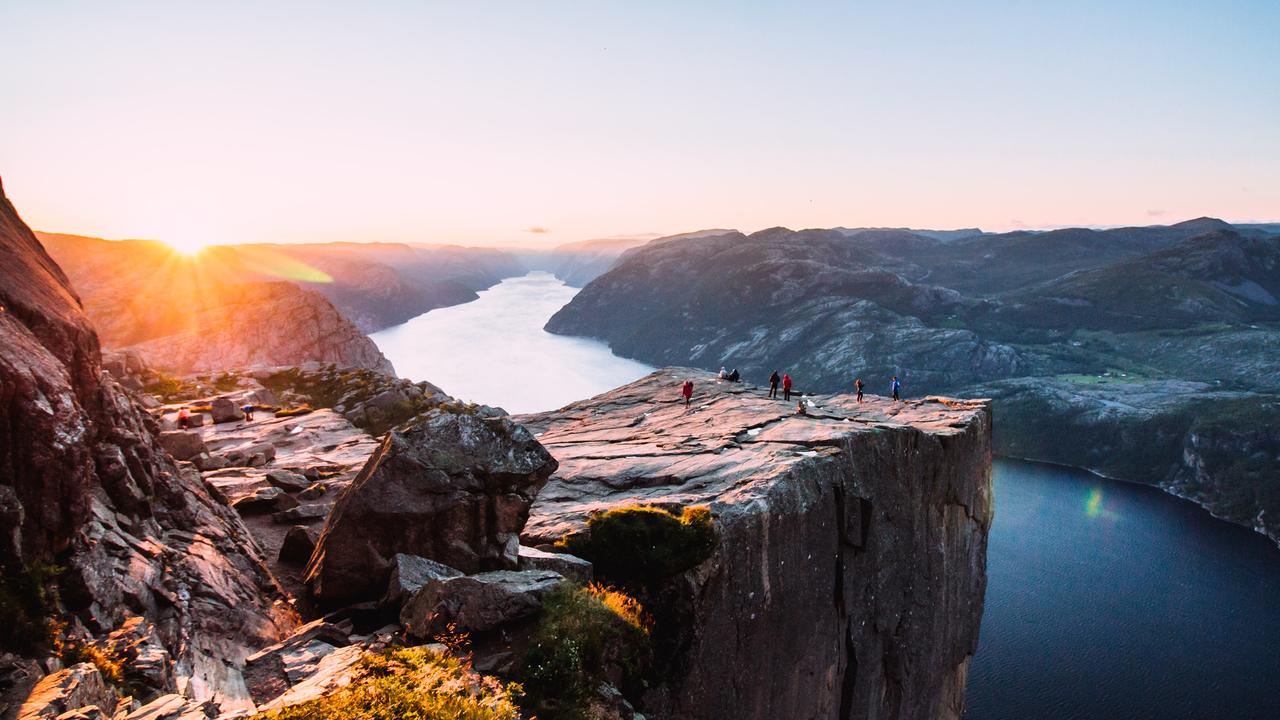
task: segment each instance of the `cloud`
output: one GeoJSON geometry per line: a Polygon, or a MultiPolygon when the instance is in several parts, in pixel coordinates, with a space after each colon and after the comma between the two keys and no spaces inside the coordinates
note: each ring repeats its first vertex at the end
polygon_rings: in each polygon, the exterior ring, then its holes
{"type": "Polygon", "coordinates": [[[550,229],[545,227],[539,226],[532,226],[525,229],[525,232],[536,234],[545,234],[550,232],[550,229]]]}
{"type": "Polygon", "coordinates": [[[1158,217],[1163,216],[1167,214],[1167,210],[1153,209],[1149,209],[1145,211],[1147,216],[1152,217],[1158,217]]]}

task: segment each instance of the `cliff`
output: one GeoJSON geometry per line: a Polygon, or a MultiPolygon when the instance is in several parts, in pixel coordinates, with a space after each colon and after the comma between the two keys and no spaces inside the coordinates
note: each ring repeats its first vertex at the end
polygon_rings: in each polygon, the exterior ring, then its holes
{"type": "MultiPolygon", "coordinates": [[[[27,653],[47,652],[49,641],[81,644],[102,641],[111,633],[125,646],[148,648],[150,675],[136,680],[153,693],[182,691],[196,699],[218,698],[234,709],[244,687],[228,669],[258,646],[276,641],[295,621],[247,528],[189,466],[178,466],[158,443],[155,423],[102,371],[98,340],[64,274],[49,257],[0,189],[0,407],[0,574],[4,593],[4,649],[27,653]]],[[[120,659],[129,674],[142,667],[135,656],[120,659]]]]}
{"type": "Polygon", "coordinates": [[[669,508],[709,505],[719,540],[710,559],[690,571],[663,594],[684,622],[659,643],[667,648],[668,681],[646,693],[645,716],[664,718],[958,718],[963,712],[966,670],[977,643],[986,579],[986,541],[993,515],[990,463],[990,403],[931,399],[894,403],[876,398],[859,405],[844,395],[814,397],[807,415],[797,415],[793,404],[765,398],[762,388],[721,382],[701,371],[669,367],[622,388],[553,412],[517,417],[561,463],[537,499],[522,538],[527,545],[545,545],[582,531],[593,513],[639,503],[669,508]],[[694,378],[696,395],[688,409],[677,395],[684,378],[694,378]]]}

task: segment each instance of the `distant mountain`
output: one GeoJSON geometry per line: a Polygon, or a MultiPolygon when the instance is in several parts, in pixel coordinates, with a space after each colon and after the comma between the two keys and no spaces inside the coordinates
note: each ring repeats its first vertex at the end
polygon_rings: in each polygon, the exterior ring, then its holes
{"type": "MultiPolygon", "coordinates": [[[[36,233],[82,292],[107,286],[124,293],[145,284],[183,286],[193,277],[224,283],[283,280],[324,295],[364,332],[372,332],[407,320],[429,310],[474,300],[478,291],[523,271],[515,255],[494,249],[453,246],[421,246],[387,243],[265,244],[214,246],[191,258],[176,253],[163,243],[148,241],[117,241],[49,233],[36,233]]],[[[108,330],[105,339],[108,344],[118,344],[121,338],[108,330]]],[[[131,319],[123,325],[134,326],[131,319]]]]}
{"type": "Polygon", "coordinates": [[[886,394],[890,375],[902,376],[910,396],[938,393],[995,396],[995,439],[999,452],[1077,465],[1160,485],[1280,539],[1280,464],[1272,450],[1280,438],[1259,428],[1280,428],[1280,237],[1252,229],[1242,233],[1220,219],[1200,218],[1175,225],[1108,229],[1077,228],[940,238],[910,230],[770,229],[747,235],[736,232],[649,244],[627,252],[612,269],[590,283],[546,324],[550,332],[604,339],[618,354],[658,365],[738,368],[748,381],[762,382],[773,369],[788,371],[801,391],[840,391],[862,376],[870,392],[886,394]],[[1276,519],[1258,520],[1273,508],[1276,519]]]}
{"type": "Polygon", "coordinates": [[[846,235],[854,235],[865,232],[886,231],[907,233],[945,242],[965,239],[985,234],[980,228],[968,228],[949,230],[936,230],[901,228],[851,228],[839,227],[833,229],[846,235]]]}
{"type": "Polygon", "coordinates": [[[517,254],[528,269],[549,271],[570,286],[581,287],[610,269],[625,252],[650,243],[710,236],[733,231],[716,229],[699,231],[670,236],[648,235],[592,239],[562,244],[546,251],[523,251],[517,254]]]}

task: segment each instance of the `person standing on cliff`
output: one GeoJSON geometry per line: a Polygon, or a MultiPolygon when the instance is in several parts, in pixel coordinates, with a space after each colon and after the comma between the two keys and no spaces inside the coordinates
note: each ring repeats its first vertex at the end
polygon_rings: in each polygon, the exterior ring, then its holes
{"type": "Polygon", "coordinates": [[[856,401],[860,403],[863,402],[863,392],[864,384],[860,377],[855,379],[856,401]]]}
{"type": "Polygon", "coordinates": [[[892,395],[892,399],[896,401],[900,400],[900,390],[901,384],[896,374],[892,379],[891,387],[892,395]]]}
{"type": "Polygon", "coordinates": [[[774,370],[769,379],[770,389],[768,397],[772,398],[776,398],[780,377],[777,370],[774,370]]]}
{"type": "Polygon", "coordinates": [[[792,380],[789,374],[784,374],[782,380],[782,384],[784,395],[784,401],[789,401],[790,399],[792,384],[792,380]]]}
{"type": "Polygon", "coordinates": [[[691,379],[685,381],[682,387],[682,394],[687,408],[690,404],[693,391],[693,382],[691,379]]]}

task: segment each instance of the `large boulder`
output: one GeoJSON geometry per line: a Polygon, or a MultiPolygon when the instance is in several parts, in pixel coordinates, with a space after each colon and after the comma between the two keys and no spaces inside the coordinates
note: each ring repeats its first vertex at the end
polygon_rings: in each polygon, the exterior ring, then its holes
{"type": "Polygon", "coordinates": [[[106,684],[98,669],[92,663],[80,663],[47,676],[36,685],[16,715],[17,720],[54,720],[65,712],[88,706],[96,706],[110,713],[116,708],[116,697],[106,684]]]}
{"type": "Polygon", "coordinates": [[[176,430],[161,432],[159,436],[160,443],[175,460],[188,460],[202,454],[207,454],[207,448],[200,434],[192,431],[176,430]]]}
{"type": "Polygon", "coordinates": [[[214,423],[223,423],[236,421],[243,418],[243,414],[237,406],[235,402],[228,398],[220,397],[213,400],[211,404],[211,416],[214,423]]]}
{"type": "Polygon", "coordinates": [[[467,573],[518,567],[519,534],[525,523],[534,497],[559,465],[527,429],[506,419],[434,410],[402,429],[390,431],[352,484],[338,498],[307,569],[306,580],[315,598],[327,603],[377,598],[386,587],[396,553],[420,555],[467,573]]]}
{"type": "Polygon", "coordinates": [[[427,639],[446,631],[483,632],[534,616],[541,611],[543,597],[566,580],[556,572],[538,570],[521,571],[493,571],[467,576],[431,580],[418,591],[401,610],[400,622],[410,636],[427,639]]]}

